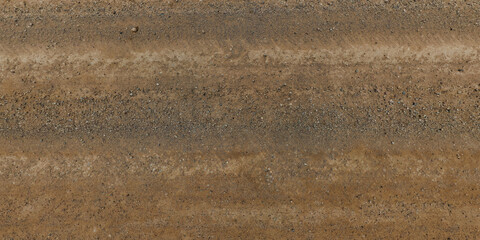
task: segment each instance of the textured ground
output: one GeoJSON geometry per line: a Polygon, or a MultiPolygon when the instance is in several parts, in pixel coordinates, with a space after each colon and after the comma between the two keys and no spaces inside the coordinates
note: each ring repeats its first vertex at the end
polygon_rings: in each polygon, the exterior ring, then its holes
{"type": "Polygon", "coordinates": [[[134,1],[0,0],[0,192],[0,239],[393,239],[474,239],[480,234],[480,46],[480,4],[474,1],[234,1],[134,1]]]}

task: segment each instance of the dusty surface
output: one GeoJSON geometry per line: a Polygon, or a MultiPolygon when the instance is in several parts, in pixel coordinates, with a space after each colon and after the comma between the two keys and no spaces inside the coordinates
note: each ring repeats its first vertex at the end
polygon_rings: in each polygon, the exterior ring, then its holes
{"type": "Polygon", "coordinates": [[[0,1],[0,222],[0,238],[7,239],[320,239],[398,239],[472,239],[480,234],[480,108],[480,46],[480,5],[473,1],[414,1],[398,3],[394,1],[93,1],[11,1],[0,1]]]}

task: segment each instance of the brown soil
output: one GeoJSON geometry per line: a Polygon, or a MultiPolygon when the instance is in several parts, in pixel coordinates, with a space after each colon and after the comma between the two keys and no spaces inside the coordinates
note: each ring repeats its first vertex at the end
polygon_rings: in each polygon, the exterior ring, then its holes
{"type": "Polygon", "coordinates": [[[480,4],[474,1],[256,1],[150,1],[146,0],[128,1],[0,0],[0,204],[0,239],[376,239],[471,239],[480,235],[480,144],[480,46],[480,4]]]}

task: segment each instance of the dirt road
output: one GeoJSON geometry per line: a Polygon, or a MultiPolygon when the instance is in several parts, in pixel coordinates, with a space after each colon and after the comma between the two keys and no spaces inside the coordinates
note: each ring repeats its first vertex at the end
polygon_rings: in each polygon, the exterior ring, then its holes
{"type": "Polygon", "coordinates": [[[480,234],[480,136],[480,46],[480,4],[473,1],[336,1],[212,1],[204,0],[150,1],[146,0],[130,1],[0,0],[0,213],[0,238],[5,239],[396,239],[472,239],[480,234]]]}

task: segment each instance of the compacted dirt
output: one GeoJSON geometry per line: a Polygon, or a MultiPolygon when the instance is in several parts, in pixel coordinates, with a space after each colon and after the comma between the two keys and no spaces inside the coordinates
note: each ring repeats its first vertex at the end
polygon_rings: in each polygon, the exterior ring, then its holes
{"type": "Polygon", "coordinates": [[[0,0],[0,197],[0,238],[5,239],[418,239],[473,239],[480,235],[480,45],[480,3],[473,1],[230,1],[188,0],[166,1],[133,0],[129,1],[0,0]]]}

